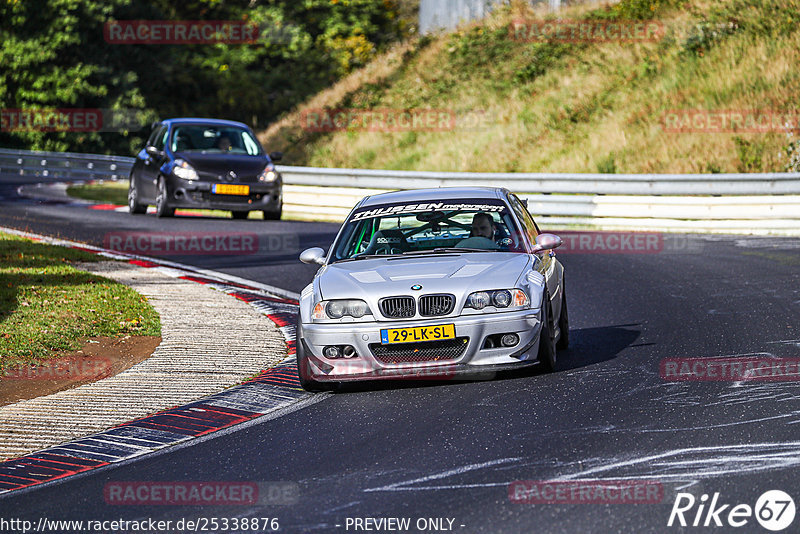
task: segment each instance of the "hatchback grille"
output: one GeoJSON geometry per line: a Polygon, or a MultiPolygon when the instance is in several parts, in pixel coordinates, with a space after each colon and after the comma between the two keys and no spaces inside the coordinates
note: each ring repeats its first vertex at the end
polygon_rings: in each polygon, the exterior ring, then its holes
{"type": "Polygon", "coordinates": [[[407,296],[400,296],[398,297],[390,297],[382,299],[379,303],[380,308],[383,315],[388,318],[407,318],[414,317],[415,313],[415,303],[413,297],[407,296]]]}
{"type": "Polygon", "coordinates": [[[438,295],[426,295],[419,298],[419,311],[421,316],[431,317],[434,316],[442,316],[451,313],[455,305],[455,296],[448,294],[442,294],[438,295]]]}
{"type": "Polygon", "coordinates": [[[454,339],[428,342],[392,345],[370,344],[370,349],[374,357],[382,363],[391,364],[454,360],[464,355],[468,342],[468,336],[454,339]]]}

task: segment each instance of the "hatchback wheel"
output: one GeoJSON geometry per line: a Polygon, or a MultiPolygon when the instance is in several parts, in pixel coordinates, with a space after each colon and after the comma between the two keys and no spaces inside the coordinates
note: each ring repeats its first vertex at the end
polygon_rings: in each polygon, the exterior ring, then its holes
{"type": "Polygon", "coordinates": [[[138,214],[142,214],[146,213],[147,209],[147,205],[139,203],[139,196],[138,191],[135,180],[133,176],[130,177],[128,196],[128,201],[129,213],[133,215],[138,214]]]}
{"type": "Polygon", "coordinates": [[[282,205],[280,205],[277,210],[271,211],[263,211],[264,219],[267,220],[280,220],[282,216],[282,205]]]}
{"type": "Polygon", "coordinates": [[[156,213],[158,217],[172,217],[176,209],[169,206],[168,199],[167,185],[164,176],[158,178],[156,204],[156,213]]]}

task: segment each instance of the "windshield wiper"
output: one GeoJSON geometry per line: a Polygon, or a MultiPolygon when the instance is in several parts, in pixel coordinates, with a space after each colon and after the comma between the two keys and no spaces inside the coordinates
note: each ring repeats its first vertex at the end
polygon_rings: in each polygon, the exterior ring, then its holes
{"type": "Polygon", "coordinates": [[[468,248],[444,247],[415,251],[404,252],[403,255],[410,255],[433,254],[441,253],[484,252],[490,252],[491,250],[484,249],[468,248]]]}
{"type": "Polygon", "coordinates": [[[343,259],[337,261],[332,263],[348,262],[366,259],[385,258],[399,257],[402,254],[371,254],[369,255],[361,255],[343,259]]]}

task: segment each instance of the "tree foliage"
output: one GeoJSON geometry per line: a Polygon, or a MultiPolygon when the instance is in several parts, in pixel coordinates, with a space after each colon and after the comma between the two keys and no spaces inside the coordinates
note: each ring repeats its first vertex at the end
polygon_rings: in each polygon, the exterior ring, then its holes
{"type": "Polygon", "coordinates": [[[130,153],[141,145],[149,132],[148,123],[157,119],[178,116],[202,116],[238,120],[261,129],[281,113],[366,62],[387,45],[403,36],[405,21],[401,15],[398,0],[189,0],[182,2],[155,0],[147,3],[130,0],[2,0],[0,8],[0,109],[87,109],[136,110],[137,121],[143,128],[117,132],[12,130],[6,125],[0,133],[0,146],[20,148],[85,152],[130,153]],[[262,37],[256,44],[111,44],[102,32],[107,22],[131,20],[246,21],[260,28],[262,37]]]}

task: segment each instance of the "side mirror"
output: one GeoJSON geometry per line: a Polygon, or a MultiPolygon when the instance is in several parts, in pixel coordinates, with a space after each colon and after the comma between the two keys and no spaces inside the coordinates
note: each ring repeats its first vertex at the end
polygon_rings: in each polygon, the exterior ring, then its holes
{"type": "Polygon", "coordinates": [[[542,233],[537,236],[536,240],[536,244],[532,252],[537,253],[548,250],[552,250],[562,245],[562,241],[560,237],[554,234],[542,233]]]}
{"type": "Polygon", "coordinates": [[[303,251],[299,257],[300,261],[307,264],[316,264],[323,265],[325,261],[325,251],[321,248],[315,247],[303,251]]]}
{"type": "Polygon", "coordinates": [[[153,146],[149,145],[145,147],[145,152],[152,157],[156,158],[160,158],[164,156],[164,153],[153,146]]]}
{"type": "Polygon", "coordinates": [[[269,154],[270,159],[274,162],[277,162],[283,159],[283,153],[279,151],[276,151],[269,154]]]}

